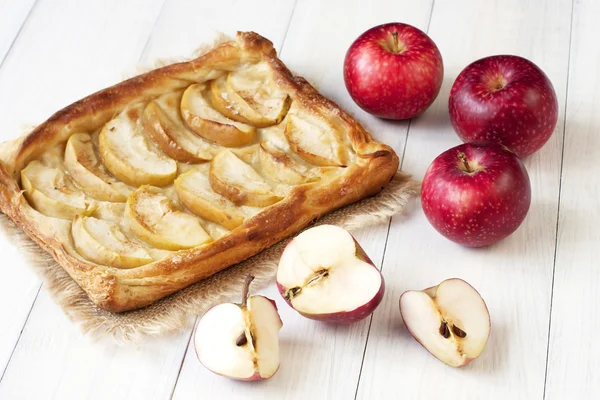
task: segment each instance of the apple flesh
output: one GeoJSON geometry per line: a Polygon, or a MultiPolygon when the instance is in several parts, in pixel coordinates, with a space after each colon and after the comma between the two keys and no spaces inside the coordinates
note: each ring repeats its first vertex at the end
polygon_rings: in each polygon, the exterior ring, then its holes
{"type": "Polygon", "coordinates": [[[344,229],[330,225],[321,225],[304,231],[287,245],[280,260],[277,275],[277,286],[281,294],[290,306],[302,315],[312,319],[338,323],[352,323],[363,319],[372,313],[382,300],[385,288],[383,276],[353,237],[344,229]]]}
{"type": "Polygon", "coordinates": [[[495,143],[469,143],[452,148],[443,153],[434,160],[426,172],[422,185],[421,202],[426,217],[436,230],[452,241],[470,247],[478,247],[490,245],[508,236],[518,228],[525,218],[531,202],[531,190],[529,178],[525,167],[515,154],[495,143]]]}
{"type": "Polygon", "coordinates": [[[449,100],[450,120],[459,137],[465,142],[485,140],[496,142],[508,147],[520,157],[528,156],[540,149],[551,137],[558,119],[558,102],[552,83],[540,68],[530,61],[521,57],[509,55],[499,55],[481,59],[467,66],[458,76],[452,87],[449,100]]]}
{"type": "Polygon", "coordinates": [[[438,95],[443,79],[443,64],[441,55],[435,43],[422,31],[412,26],[401,23],[389,23],[374,27],[365,32],[349,47],[344,62],[344,78],[347,89],[353,100],[365,111],[378,117],[389,119],[408,119],[420,114],[428,108],[438,95]]]}
{"type": "Polygon", "coordinates": [[[245,281],[242,297],[242,304],[224,303],[211,308],[199,321],[196,327],[194,337],[194,346],[200,362],[208,369],[217,374],[238,380],[251,381],[269,378],[275,374],[279,367],[279,347],[278,334],[282,324],[274,301],[263,296],[254,296],[248,297],[248,289],[253,277],[249,276],[245,281]]]}
{"type": "Polygon", "coordinates": [[[448,365],[455,367],[460,367],[480,356],[486,345],[490,332],[491,325],[489,312],[485,303],[478,292],[470,285],[461,279],[453,278],[444,281],[437,286],[420,291],[410,290],[403,293],[400,298],[400,309],[403,320],[407,328],[413,337],[434,356],[448,365]]]}

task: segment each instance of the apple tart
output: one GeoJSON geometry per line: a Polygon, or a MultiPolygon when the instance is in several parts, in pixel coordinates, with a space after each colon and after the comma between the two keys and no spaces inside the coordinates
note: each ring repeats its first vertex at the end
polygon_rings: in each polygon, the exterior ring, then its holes
{"type": "Polygon", "coordinates": [[[373,140],[357,121],[319,93],[301,77],[294,76],[277,57],[271,42],[253,32],[240,32],[236,39],[219,45],[196,59],[159,68],[97,92],[59,111],[25,137],[0,145],[0,209],[58,262],[100,308],[116,312],[142,307],[249,257],[295,233],[326,213],[379,192],[391,179],[398,167],[398,158],[391,148],[373,140]]]}

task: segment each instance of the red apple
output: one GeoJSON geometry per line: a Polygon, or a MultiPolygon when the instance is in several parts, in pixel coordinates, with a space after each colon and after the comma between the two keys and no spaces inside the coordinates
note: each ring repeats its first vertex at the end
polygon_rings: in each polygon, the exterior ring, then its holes
{"type": "Polygon", "coordinates": [[[302,315],[308,318],[336,323],[352,323],[363,319],[370,315],[381,302],[385,288],[383,276],[350,233],[339,227],[331,225],[322,225],[306,230],[293,239],[285,248],[280,260],[277,273],[277,286],[279,291],[289,305],[302,315]]]}
{"type": "Polygon", "coordinates": [[[481,59],[469,65],[460,73],[452,87],[449,100],[450,120],[459,137],[465,142],[484,140],[496,142],[508,147],[520,157],[528,156],[540,149],[552,135],[558,119],[558,103],[552,83],[540,68],[530,61],[519,56],[499,55],[481,59]]]}
{"type": "Polygon", "coordinates": [[[515,231],[526,217],[531,201],[531,191],[529,178],[525,167],[515,154],[495,143],[476,142],[457,146],[446,151],[437,157],[428,168],[422,184],[422,206],[425,214],[435,229],[452,241],[466,246],[475,247],[490,245],[506,237],[515,231]]]}
{"type": "Polygon", "coordinates": [[[346,87],[354,101],[365,111],[378,117],[390,119],[408,119],[422,113],[432,104],[440,89],[443,77],[443,64],[441,55],[435,43],[422,31],[412,26],[401,23],[388,23],[370,29],[357,38],[347,52],[344,62],[344,76],[346,87]]]}

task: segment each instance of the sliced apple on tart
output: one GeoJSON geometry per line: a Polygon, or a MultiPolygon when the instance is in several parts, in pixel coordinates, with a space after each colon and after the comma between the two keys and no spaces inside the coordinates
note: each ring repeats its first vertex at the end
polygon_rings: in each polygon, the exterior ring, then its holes
{"type": "Polygon", "coordinates": [[[192,248],[212,241],[212,237],[206,232],[197,217],[177,209],[169,197],[162,193],[160,189],[152,186],[144,185],[130,195],[126,203],[125,216],[130,230],[137,238],[155,247],[167,250],[176,250],[192,248]]]}
{"type": "Polygon", "coordinates": [[[86,196],[71,180],[64,172],[61,168],[46,165],[39,161],[35,160],[28,164],[28,166],[21,171],[21,183],[24,190],[24,195],[32,207],[46,216],[70,220],[76,215],[89,209],[93,203],[86,196]]]}
{"type": "Polygon", "coordinates": [[[251,126],[231,120],[215,110],[206,98],[206,85],[202,84],[195,84],[188,87],[185,91],[182,98],[180,107],[182,117],[186,125],[197,135],[211,142],[228,147],[238,147],[247,145],[256,140],[256,129],[251,126]]]}
{"type": "Polygon", "coordinates": [[[125,236],[117,224],[100,219],[88,216],[76,215],[72,224],[72,236],[76,251],[87,259],[95,263],[120,268],[132,268],[147,264],[154,261],[154,259],[146,248],[141,245],[131,241],[125,236]]]}
{"type": "Polygon", "coordinates": [[[211,163],[209,174],[209,181],[213,190],[228,199],[236,205],[245,205],[259,207],[264,207],[275,203],[282,198],[275,194],[269,184],[262,178],[258,172],[239,158],[231,150],[224,150],[215,156],[211,163]]]}
{"type": "Polygon", "coordinates": [[[316,180],[318,177],[314,176],[310,173],[310,169],[296,161],[288,154],[269,141],[265,141],[260,144],[258,152],[261,168],[269,177],[279,182],[294,185],[316,180]]]}
{"type": "Polygon", "coordinates": [[[177,171],[177,165],[175,161],[153,148],[144,134],[141,124],[142,106],[138,105],[126,109],[104,126],[99,136],[99,146],[101,158],[108,171],[118,179],[130,185],[137,186],[148,184],[159,186],[171,183],[175,178],[177,171]]]}
{"type": "Polygon", "coordinates": [[[160,150],[170,157],[178,161],[189,163],[197,163],[212,159],[215,146],[190,131],[185,125],[179,113],[179,106],[181,102],[182,92],[175,92],[166,94],[151,102],[145,107],[142,119],[145,131],[160,150]]]}
{"type": "Polygon", "coordinates": [[[231,74],[227,77],[221,77],[211,81],[210,86],[211,98],[214,108],[230,119],[260,128],[271,126],[277,124],[283,120],[289,109],[291,104],[291,99],[288,95],[278,98],[272,98],[265,102],[255,101],[254,97],[249,95],[245,98],[240,95],[232,86],[231,74]]]}
{"type": "Polygon", "coordinates": [[[292,150],[308,163],[319,166],[333,166],[342,167],[346,165],[347,159],[346,150],[339,137],[339,132],[328,122],[319,117],[309,116],[298,117],[300,116],[290,114],[287,119],[287,123],[285,129],[285,135],[289,143],[292,150]]]}
{"type": "Polygon", "coordinates": [[[92,138],[88,133],[78,133],[71,136],[67,142],[64,155],[64,164],[67,171],[75,183],[86,193],[97,200],[113,202],[125,202],[131,190],[123,183],[119,181],[109,174],[97,155],[94,146],[92,138]]]}
{"type": "Polygon", "coordinates": [[[219,224],[229,229],[233,229],[242,224],[244,220],[244,216],[235,205],[234,203],[214,191],[210,184],[208,176],[208,165],[202,165],[181,175],[175,180],[174,185],[176,191],[182,204],[193,213],[205,219],[219,224]]]}

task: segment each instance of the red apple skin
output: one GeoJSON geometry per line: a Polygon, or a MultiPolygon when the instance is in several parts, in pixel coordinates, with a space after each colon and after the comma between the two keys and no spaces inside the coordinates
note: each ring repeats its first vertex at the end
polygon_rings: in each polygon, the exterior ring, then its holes
{"type": "Polygon", "coordinates": [[[389,23],[371,28],[356,39],[347,52],[344,62],[344,78],[347,89],[353,100],[365,111],[380,118],[400,120],[411,118],[424,112],[432,103],[438,95],[443,79],[443,63],[441,55],[435,43],[422,31],[412,26],[401,23],[389,23]],[[399,51],[394,53],[392,45],[394,31],[398,34],[399,51]]]}
{"type": "MultiPolygon", "coordinates": [[[[369,316],[378,306],[382,301],[385,291],[385,281],[383,276],[380,272],[381,280],[381,285],[378,291],[373,298],[363,305],[353,310],[326,314],[315,314],[305,313],[295,309],[292,303],[285,295],[288,289],[283,286],[277,281],[276,284],[279,292],[285,300],[287,304],[303,316],[310,319],[332,323],[343,324],[348,324],[357,322],[369,316]]],[[[370,264],[373,268],[377,269],[375,265],[355,239],[354,239],[356,250],[356,257],[370,264]]]]}
{"type": "Polygon", "coordinates": [[[479,141],[483,140],[496,142],[509,148],[520,157],[525,157],[539,150],[551,137],[558,119],[558,101],[552,84],[542,70],[529,60],[514,55],[499,55],[481,59],[467,66],[459,75],[453,85],[449,99],[449,112],[452,125],[460,138],[465,142],[479,141]]]}
{"type": "Polygon", "coordinates": [[[450,149],[438,156],[430,165],[425,175],[422,185],[421,203],[426,217],[436,230],[449,239],[464,246],[477,247],[490,245],[506,237],[515,231],[524,220],[531,202],[531,191],[529,177],[523,164],[514,153],[494,143],[479,142],[460,145],[450,149]],[[467,173],[460,156],[463,155],[474,172],[467,173]]]}

